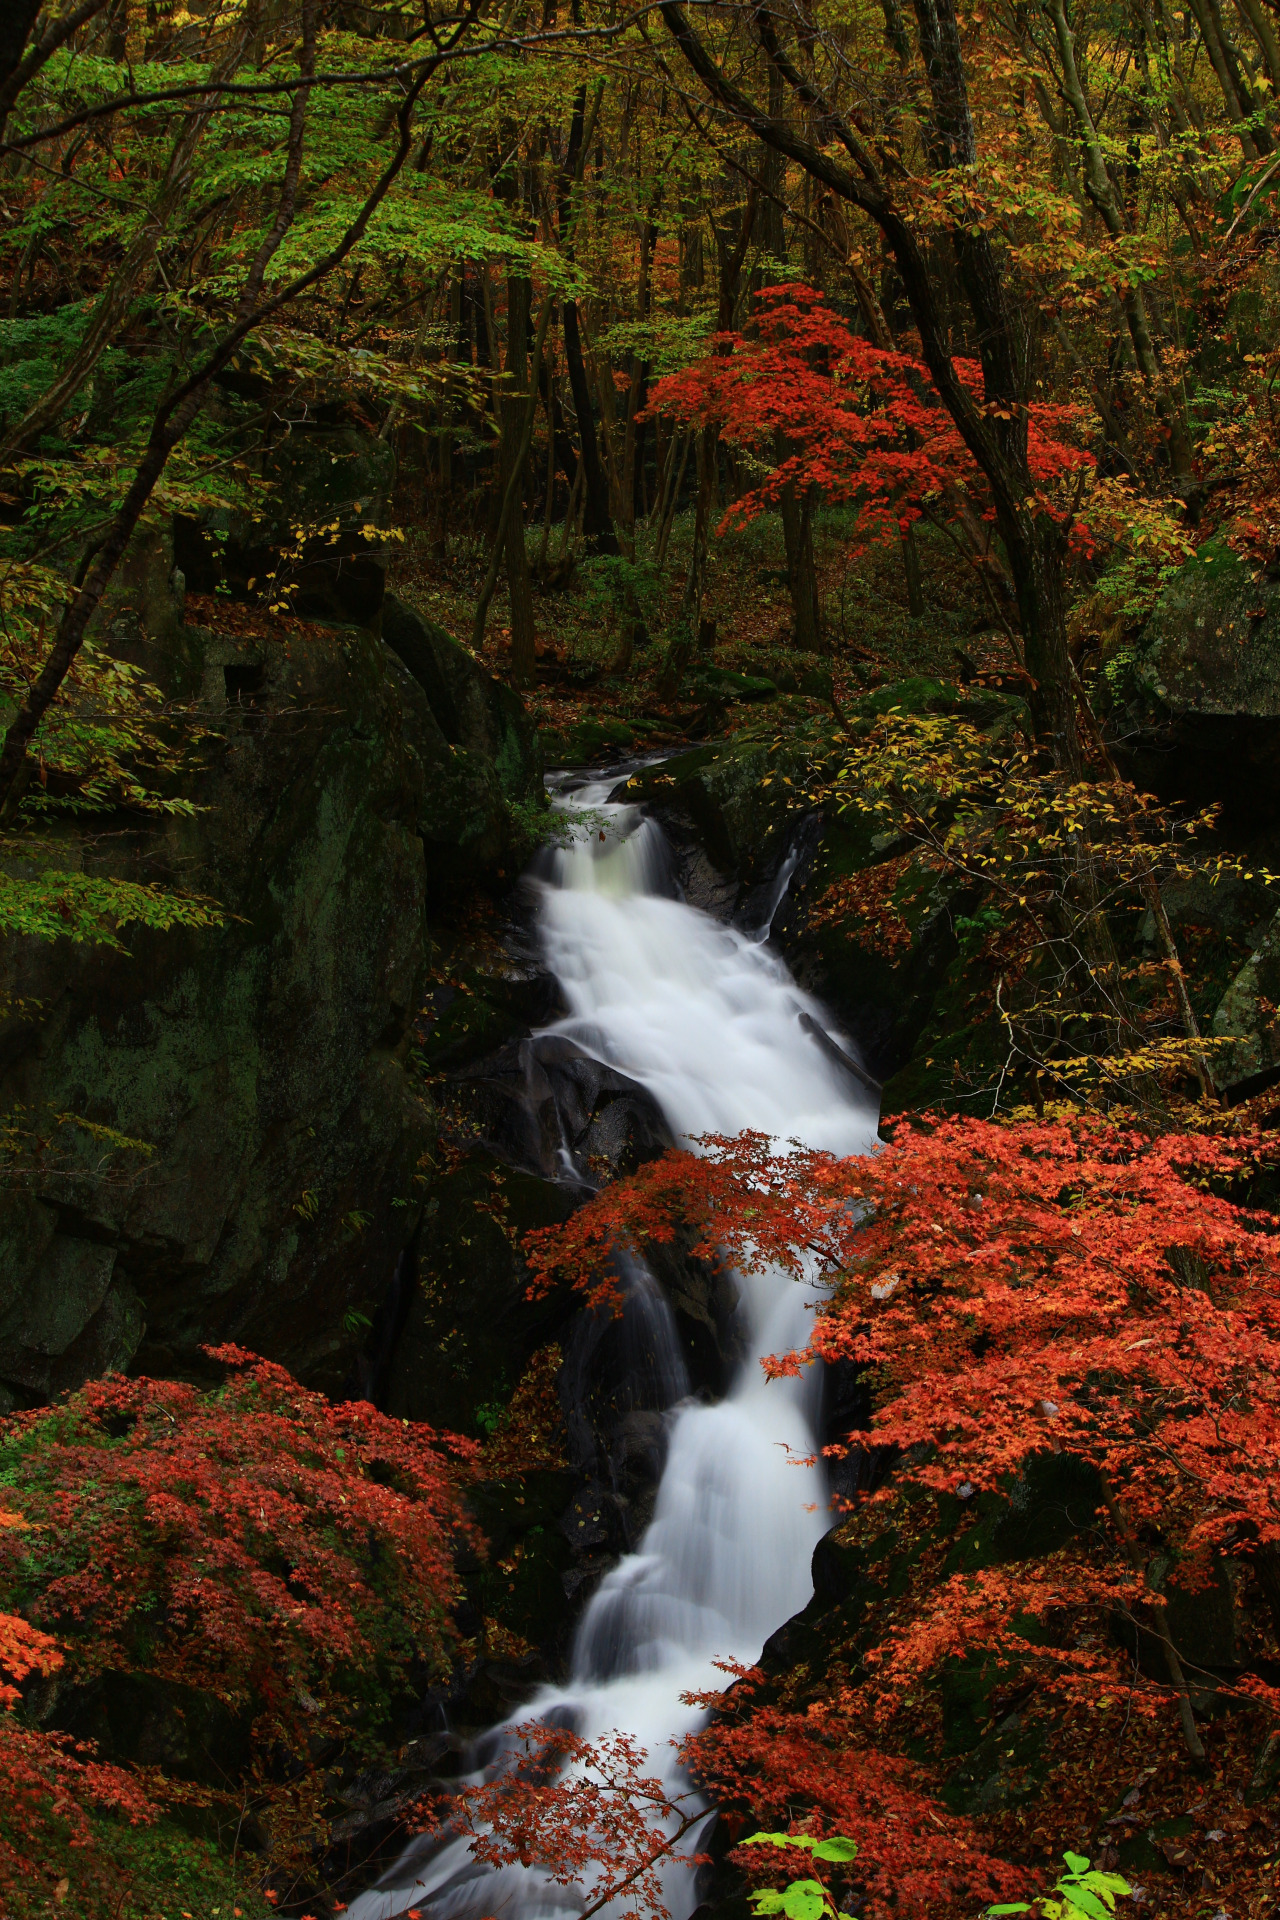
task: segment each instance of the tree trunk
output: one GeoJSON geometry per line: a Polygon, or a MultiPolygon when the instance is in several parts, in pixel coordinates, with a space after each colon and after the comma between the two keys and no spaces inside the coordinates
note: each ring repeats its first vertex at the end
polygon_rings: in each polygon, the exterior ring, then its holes
{"type": "Polygon", "coordinates": [[[565,300],[562,311],[562,327],[567,367],[578,427],[578,438],[584,472],[583,532],[588,545],[594,552],[616,554],[619,550],[609,502],[609,484],[600,455],[599,446],[583,354],[576,301],[565,300]]]}
{"type": "MultiPolygon", "coordinates": [[[[1067,22],[1064,0],[1053,0],[1053,18],[1063,70],[1063,90],[1076,118],[1082,149],[1086,190],[1112,237],[1119,239],[1130,230],[1107,167],[1076,59],[1074,37],[1067,22]]],[[[1168,434],[1169,460],[1177,488],[1185,497],[1195,488],[1192,447],[1184,410],[1166,390],[1153,338],[1145,295],[1139,285],[1124,287],[1123,306],[1138,368],[1150,391],[1156,410],[1168,434]]]]}
{"type": "MultiPolygon", "coordinates": [[[[999,245],[983,222],[957,215],[950,233],[953,266],[947,271],[933,249],[922,245],[912,212],[898,203],[858,129],[799,75],[778,39],[773,14],[762,7],[751,18],[762,47],[799,101],[807,125],[818,115],[840,138],[829,147],[818,147],[787,120],[774,119],[730,80],[688,22],[679,0],[659,0],[659,10],[682,55],[717,101],[762,140],[784,154],[876,223],[900,274],[931,379],[960,436],[989,483],[999,532],[1005,547],[1020,611],[1035,728],[1062,768],[1076,772],[1081,764],[1067,644],[1064,530],[1039,508],[1028,456],[1028,408],[1032,367],[1027,318],[1010,295],[999,245]],[[956,366],[944,309],[958,291],[969,307],[983,374],[983,404],[976,401],[956,366]]],[[[957,169],[962,179],[979,162],[964,52],[953,0],[914,0],[928,96],[924,133],[930,165],[943,183],[957,169]]]]}
{"type": "Polygon", "coordinates": [[[1270,149],[1270,143],[1265,134],[1245,127],[1243,123],[1252,111],[1252,102],[1229,52],[1215,0],[1188,0],[1199,27],[1244,156],[1251,161],[1270,149]]]}
{"type": "Polygon", "coordinates": [[[515,483],[515,492],[505,516],[504,541],[510,607],[511,677],[513,685],[521,687],[533,684],[536,640],[532,592],[525,537],[522,467],[527,443],[525,429],[528,406],[528,342],[532,289],[529,278],[513,274],[508,278],[508,338],[506,366],[510,387],[502,402],[501,471],[504,494],[515,483]]]}
{"type": "MultiPolygon", "coordinates": [[[[438,493],[434,545],[436,557],[442,562],[447,559],[449,509],[453,484],[453,418],[454,406],[451,380],[443,386],[440,404],[440,425],[438,439],[438,493]]],[[[450,363],[456,363],[461,356],[462,340],[462,272],[457,270],[450,277],[448,296],[448,328],[446,353],[450,363]]]]}
{"type": "Polygon", "coordinates": [[[787,559],[790,595],[793,609],[795,646],[799,651],[816,652],[822,649],[823,641],[813,545],[811,511],[812,489],[806,488],[801,499],[794,482],[790,482],[781,490],[780,505],[787,559]]]}

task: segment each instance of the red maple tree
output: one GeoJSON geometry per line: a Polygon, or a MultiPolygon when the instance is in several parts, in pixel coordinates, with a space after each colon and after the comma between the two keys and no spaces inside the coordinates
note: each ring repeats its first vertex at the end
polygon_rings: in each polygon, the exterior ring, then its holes
{"type": "MultiPolygon", "coordinates": [[[[48,1407],[6,1421],[0,1449],[18,1520],[0,1531],[0,1599],[11,1609],[0,1642],[0,1657],[15,1680],[59,1665],[69,1694],[107,1672],[213,1697],[245,1720],[251,1732],[250,1793],[274,1807],[273,1852],[280,1855],[291,1819],[303,1848],[316,1838],[325,1777],[311,1759],[374,1740],[389,1708],[413,1683],[446,1671],[455,1634],[451,1614],[460,1591],[454,1550],[476,1536],[463,1503],[479,1451],[474,1443],[388,1418],[366,1403],[331,1404],[276,1367],[229,1345],[210,1352],[227,1370],[225,1384],[211,1392],[182,1382],[109,1376],[48,1407]]],[[[55,1735],[7,1716],[0,1723],[2,1762],[83,1832],[85,1801],[106,1799],[138,1816],[145,1804],[134,1777],[96,1763],[55,1735]]]]}
{"type": "MultiPolygon", "coordinates": [[[[33,1859],[47,1857],[52,1842],[63,1840],[75,1848],[91,1845],[90,1807],[109,1808],[135,1824],[153,1818],[155,1810],[140,1781],[127,1771],[95,1761],[90,1750],[60,1734],[20,1723],[14,1711],[22,1702],[20,1684],[34,1674],[48,1676],[62,1666],[65,1658],[55,1639],[16,1614],[0,1613],[0,1786],[0,1892],[23,1885],[33,1859]]],[[[24,1533],[30,1530],[19,1514],[0,1508],[0,1533],[24,1533]]]]}
{"type": "MultiPolygon", "coordinates": [[[[909,1680],[975,1643],[1012,1664],[1034,1663],[1043,1686],[1100,1691],[1115,1683],[1119,1650],[1079,1624],[1090,1613],[1105,1626],[1119,1612],[1160,1645],[1168,1683],[1139,1686],[1134,1704],[1175,1700],[1191,1752],[1202,1752],[1185,1660],[1171,1633],[1164,1580],[1170,1566],[1183,1589],[1206,1583],[1226,1556],[1255,1573],[1263,1596],[1272,1593],[1280,1533],[1280,1251],[1271,1223],[1225,1197],[1273,1144],[1173,1133],[1158,1135],[1078,1116],[1005,1125],[930,1116],[897,1126],[883,1152],[846,1161],[799,1147],[779,1156],[763,1135],[703,1141],[704,1153],[671,1153],[604,1191],[564,1225],[530,1236],[530,1257],[542,1284],[562,1272],[591,1294],[613,1244],[670,1239],[679,1220],[695,1226],[697,1254],[821,1283],[809,1349],[769,1360],[771,1374],[790,1374],[815,1358],[855,1362],[875,1390],[871,1424],[843,1444],[897,1450],[896,1476],[936,1496],[1008,1491],[1035,1455],[1069,1452],[1093,1474],[1107,1528],[1039,1563],[956,1575],[884,1635],[863,1700],[864,1716],[887,1721],[909,1680]],[[1030,1616],[1053,1625],[1032,1647],[1022,1626],[1030,1616]]],[[[1273,1710],[1280,1696],[1248,1671],[1235,1681],[1236,1691],[1273,1710]]]]}
{"type": "MultiPolygon", "coordinates": [[[[713,336],[703,359],[653,384],[648,412],[669,415],[689,425],[716,426],[724,438],[770,463],[764,478],[729,505],[722,527],[748,521],[778,501],[789,484],[819,489],[829,500],[858,502],[863,527],[869,535],[903,532],[934,501],[949,515],[988,514],[984,483],[921,359],[874,343],[853,331],[816,290],[802,283],[762,288],[749,330],[713,336]]],[[[1062,496],[1061,483],[1093,470],[1093,456],[1074,442],[1084,422],[1079,407],[1044,402],[1029,408],[1029,462],[1045,510],[1068,515],[1074,502],[1062,496]]],[[[981,402],[984,380],[979,362],[958,360],[959,376],[981,402]]]]}

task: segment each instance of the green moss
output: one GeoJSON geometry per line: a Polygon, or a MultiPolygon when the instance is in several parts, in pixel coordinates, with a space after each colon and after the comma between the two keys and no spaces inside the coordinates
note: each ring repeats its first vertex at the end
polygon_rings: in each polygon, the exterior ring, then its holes
{"type": "Polygon", "coordinates": [[[610,715],[586,715],[567,730],[543,730],[541,737],[545,756],[549,763],[570,766],[590,765],[635,748],[636,732],[628,723],[610,715]]]}

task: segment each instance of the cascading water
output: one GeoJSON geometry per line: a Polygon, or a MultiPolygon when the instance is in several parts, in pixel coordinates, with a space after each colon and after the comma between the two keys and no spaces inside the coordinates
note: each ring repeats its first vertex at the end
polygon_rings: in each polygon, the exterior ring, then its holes
{"type": "MultiPolygon", "coordinates": [[[[753,1663],[769,1635],[809,1600],[811,1551],[827,1525],[821,1468],[796,1464],[814,1452],[812,1382],[766,1381],[759,1359],[803,1342],[809,1305],[804,1290],[784,1275],[764,1273],[741,1278],[746,1353],[731,1391],[718,1405],[677,1405],[652,1522],[640,1543],[601,1583],[579,1625],[566,1686],[543,1689],[516,1718],[569,1726],[589,1740],[622,1729],[649,1751],[651,1771],[685,1793],[673,1745],[703,1717],[680,1697],[726,1684],[716,1661],[753,1663]]],[[[574,843],[552,854],[538,893],[543,950],[571,1011],[551,1030],[648,1088],[676,1136],[759,1131],[842,1154],[867,1151],[875,1140],[875,1113],[823,1033],[821,1011],[759,939],[730,930],[671,896],[661,828],[635,808],[608,804],[612,782],[581,786],[560,804],[587,821],[574,843]]],[[[391,1920],[418,1906],[437,1920],[535,1920],[580,1910],[581,1901],[534,1870],[482,1868],[458,1838],[442,1847],[410,1847],[379,1884],[351,1904],[347,1920],[391,1920]]],[[[684,1390],[675,1344],[660,1325],[666,1307],[657,1288],[629,1290],[650,1323],[648,1345],[677,1357],[664,1374],[672,1398],[684,1390]]],[[[685,1920],[695,1900],[693,1872],[673,1865],[664,1878],[664,1899],[675,1920],[685,1920]]]]}

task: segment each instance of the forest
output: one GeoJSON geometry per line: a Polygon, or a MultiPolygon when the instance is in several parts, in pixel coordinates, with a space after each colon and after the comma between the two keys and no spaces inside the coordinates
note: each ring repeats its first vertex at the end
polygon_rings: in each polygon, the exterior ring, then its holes
{"type": "Polygon", "coordinates": [[[1280,0],[2,0],[0,58],[0,1920],[751,1920],[1276,1920],[1280,1913],[1280,0]]]}

